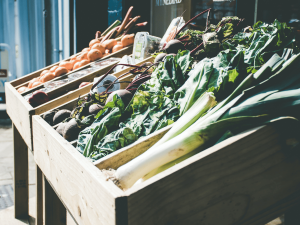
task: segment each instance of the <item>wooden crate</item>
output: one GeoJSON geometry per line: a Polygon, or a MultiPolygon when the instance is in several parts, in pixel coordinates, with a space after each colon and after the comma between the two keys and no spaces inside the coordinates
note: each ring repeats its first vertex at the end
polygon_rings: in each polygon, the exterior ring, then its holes
{"type": "MultiPolygon", "coordinates": [[[[81,82],[86,81],[92,81],[94,77],[98,77],[104,74],[110,69],[112,65],[109,65],[70,82],[51,91],[47,93],[50,99],[48,102],[37,107],[33,107],[22,97],[30,92],[19,94],[15,88],[22,86],[21,81],[27,83],[31,78],[39,76],[42,70],[36,72],[9,83],[5,83],[6,101],[7,108],[7,112],[16,128],[20,133],[25,142],[30,149],[33,150],[32,141],[32,123],[31,119],[32,115],[38,115],[49,110],[54,108],[71,100],[87,93],[90,89],[92,85],[88,85],[82,88],[78,88],[81,82]]],[[[120,57],[127,54],[131,54],[132,50],[132,46],[130,46],[110,55],[110,56],[115,57],[120,57]]],[[[141,62],[152,61],[151,57],[141,62]]],[[[114,74],[116,76],[123,74],[121,72],[114,74]]],[[[91,65],[86,65],[85,67],[79,68],[81,69],[89,67],[91,65]]],[[[30,89],[31,92],[37,89],[30,89]]],[[[78,70],[74,70],[75,73],[78,70]]]]}
{"type": "Polygon", "coordinates": [[[299,202],[300,196],[300,178],[299,143],[300,139],[298,123],[293,119],[289,118],[274,121],[268,125],[249,130],[228,139],[166,170],[144,182],[126,191],[121,190],[108,179],[100,169],[117,168],[125,163],[154,144],[169,128],[167,127],[152,134],[139,143],[135,143],[103,158],[95,165],[85,158],[67,141],[39,116],[33,116],[33,141],[35,152],[34,158],[36,162],[63,204],[71,214],[78,224],[138,224],[229,224],[264,224],[278,216],[299,202]]]}

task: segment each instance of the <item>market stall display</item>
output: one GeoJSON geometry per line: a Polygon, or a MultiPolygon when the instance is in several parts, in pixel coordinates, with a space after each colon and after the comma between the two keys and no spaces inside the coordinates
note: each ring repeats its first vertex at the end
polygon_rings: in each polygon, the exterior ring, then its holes
{"type": "Polygon", "coordinates": [[[295,40],[295,35],[290,28],[276,20],[271,25],[259,22],[242,30],[242,19],[233,16],[225,17],[216,25],[208,23],[210,8],[185,23],[181,17],[175,19],[162,39],[150,35],[146,32],[131,35],[127,32],[135,26],[139,17],[132,17],[132,6],[122,22],[115,21],[104,33],[97,32],[89,47],[73,58],[72,68],[66,61],[35,74],[14,84],[7,84],[8,111],[25,142],[34,152],[34,158],[40,172],[37,182],[37,194],[39,200],[43,194],[45,211],[56,206],[48,196],[59,197],[57,214],[51,216],[58,222],[65,206],[78,224],[198,224],[241,224],[264,223],[296,204],[300,199],[299,180],[291,178],[300,174],[300,160],[293,160],[299,153],[298,145],[300,140],[299,123],[300,52],[295,40]],[[208,13],[205,31],[186,30],[188,24],[204,13],[208,13]],[[128,55],[121,59],[126,48],[134,43],[133,58],[128,55]],[[41,174],[44,174],[44,185],[49,184],[49,191],[41,189],[41,174]],[[49,77],[53,67],[54,75],[51,79],[40,75],[44,72],[49,77]],[[275,182],[280,188],[270,188],[275,182]],[[153,57],[143,58],[154,51],[153,57]],[[122,63],[127,60],[136,63],[130,64],[122,63]],[[21,117],[19,112],[26,112],[21,117]],[[51,193],[52,187],[56,194],[51,193]]]}
{"type": "MultiPolygon", "coordinates": [[[[81,224],[93,224],[101,221],[105,224],[187,224],[192,224],[200,221],[213,224],[221,223],[232,224],[247,224],[255,221],[261,223],[266,222],[285,210],[285,204],[294,205],[299,198],[298,180],[291,180],[292,174],[300,174],[300,165],[298,161],[288,162],[293,156],[286,153],[295,150],[299,142],[298,121],[288,116],[297,117],[298,108],[299,50],[295,43],[293,32],[284,24],[277,21],[271,24],[258,23],[245,32],[239,32],[240,19],[235,17],[226,17],[217,26],[211,25],[199,37],[200,32],[180,31],[173,37],[186,38],[187,44],[182,44],[179,39],[166,49],[167,43],[161,50],[164,56],[155,61],[147,81],[137,87],[131,100],[125,104],[123,97],[115,94],[110,103],[103,102],[102,107],[93,118],[90,125],[79,132],[78,140],[72,142],[55,130],[40,116],[33,116],[34,145],[37,150],[35,160],[77,222],[81,224]],[[275,180],[281,184],[280,188],[273,192],[268,192],[270,186],[275,180]],[[212,216],[218,214],[227,214],[234,211],[236,216],[212,216]],[[250,183],[256,178],[256,185],[243,185],[243,182],[250,183]],[[81,196],[74,200],[73,195],[81,196]],[[190,42],[192,49],[187,49],[190,42]],[[257,165],[254,172],[252,165],[257,165]],[[222,164],[222,169],[216,166],[222,164]],[[274,161],[273,156],[279,159],[274,161]]],[[[106,98],[108,93],[100,93],[106,98]]]]}

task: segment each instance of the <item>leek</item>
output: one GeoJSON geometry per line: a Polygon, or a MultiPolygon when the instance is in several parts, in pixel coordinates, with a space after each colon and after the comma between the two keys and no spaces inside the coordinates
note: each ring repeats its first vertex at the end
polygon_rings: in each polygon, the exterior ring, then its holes
{"type": "MultiPolygon", "coordinates": [[[[203,150],[217,142],[220,137],[229,129],[239,126],[244,127],[256,126],[276,117],[281,116],[289,116],[300,109],[300,78],[299,67],[300,54],[292,57],[284,63],[281,69],[269,78],[249,89],[242,91],[242,89],[248,87],[251,82],[245,82],[255,78],[259,80],[259,76],[254,77],[249,76],[241,83],[242,87],[239,86],[230,96],[186,129],[176,136],[170,134],[167,141],[151,148],[128,163],[118,168],[114,175],[120,184],[124,189],[128,189],[139,179],[148,174],[155,175],[155,170],[166,164],[172,165],[179,159],[189,154],[203,150]]],[[[176,125],[177,129],[181,126],[176,125]]],[[[190,109],[195,109],[194,106],[190,109]]],[[[164,169],[168,168],[164,166],[164,169]]]]}

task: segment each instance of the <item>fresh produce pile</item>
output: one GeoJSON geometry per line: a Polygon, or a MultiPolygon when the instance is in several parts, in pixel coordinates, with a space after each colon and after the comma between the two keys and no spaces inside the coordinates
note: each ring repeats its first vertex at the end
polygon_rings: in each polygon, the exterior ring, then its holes
{"type": "MultiPolygon", "coordinates": [[[[248,32],[240,32],[227,38],[219,46],[219,52],[215,57],[201,59],[191,71],[191,66],[194,62],[187,50],[180,51],[175,55],[169,55],[164,58],[163,62],[159,62],[148,81],[140,86],[127,107],[119,96],[115,96],[110,104],[105,106],[97,115],[93,124],[80,132],[76,148],[86,157],[96,160],[132,143],[138,139],[177,121],[180,116],[188,113],[196,116],[189,116],[189,122],[177,123],[180,130],[189,126],[206,113],[212,107],[216,105],[216,101],[220,102],[217,107],[230,96],[249,74],[253,74],[277,52],[281,54],[284,48],[293,48],[296,53],[297,49],[294,45],[295,40],[291,31],[285,24],[276,21],[269,25],[258,23],[248,32]],[[199,104],[202,108],[194,109],[199,104]],[[193,109],[195,113],[189,112],[193,109]]],[[[219,23],[221,28],[234,26],[235,22],[231,25],[230,21],[241,21],[235,17],[231,19],[225,18],[219,23]]],[[[218,42],[216,35],[211,43],[218,42]]],[[[207,36],[211,33],[206,31],[207,36]]]]}
{"type": "Polygon", "coordinates": [[[133,8],[134,7],[130,7],[122,23],[117,20],[108,28],[102,33],[97,30],[95,39],[91,40],[88,47],[83,49],[80,54],[73,55],[70,60],[62,61],[58,66],[54,66],[48,70],[42,71],[39,77],[34,78],[29,82],[27,86],[20,87],[17,91],[21,93],[25,92],[46,82],[60,76],[68,73],[73,70],[75,70],[94,61],[102,58],[110,54],[120,50],[125,47],[133,44],[134,40],[134,34],[129,34],[132,32],[141,27],[146,26],[147,22],[137,23],[137,21],[141,16],[137,16],[131,19],[133,8]]]}
{"type": "Polygon", "coordinates": [[[169,41],[164,44],[160,52],[163,55],[177,53],[179,49],[183,50],[183,49],[191,51],[191,56],[198,60],[200,60],[206,57],[212,57],[217,55],[222,49],[222,45],[227,41],[232,39],[233,37],[241,28],[243,20],[235,16],[231,17],[224,17],[217,25],[209,24],[209,21],[207,21],[207,26],[205,31],[185,29],[187,30],[183,31],[183,30],[189,24],[198,17],[205,13],[209,13],[211,9],[207,9],[197,15],[191,19],[186,23],[177,31],[170,34],[173,38],[169,41]]]}
{"type": "MultiPolygon", "coordinates": [[[[52,126],[57,126],[56,131],[63,136],[66,140],[71,141],[77,139],[79,132],[83,130],[85,127],[89,126],[93,123],[98,112],[103,109],[103,105],[109,106],[113,100],[113,96],[116,95],[121,96],[123,102],[127,105],[130,101],[133,95],[139,86],[145,81],[150,79],[152,71],[152,63],[146,63],[140,66],[130,65],[124,64],[127,66],[135,67],[128,72],[123,74],[112,83],[103,85],[107,88],[103,93],[92,92],[85,97],[81,98],[78,98],[76,107],[72,111],[64,109],[58,111],[56,110],[52,110],[42,115],[43,119],[52,126]],[[131,83],[127,86],[126,90],[118,90],[111,93],[108,91],[111,85],[113,85],[118,82],[123,82],[119,79],[129,74],[137,75],[136,76],[131,83]]],[[[92,90],[114,69],[117,65],[115,65],[92,87],[92,90]]],[[[85,83],[80,85],[85,85],[86,81],[85,83]]]]}
{"type": "Polygon", "coordinates": [[[178,89],[186,96],[181,99],[181,109],[184,113],[168,132],[153,146],[145,152],[131,161],[118,168],[113,174],[113,178],[116,184],[126,190],[135,184],[141,182],[199,152],[233,135],[250,128],[265,124],[279,117],[290,116],[299,118],[300,103],[300,57],[299,50],[295,43],[294,34],[286,25],[275,20],[273,24],[265,24],[258,21],[248,33],[240,32],[231,39],[226,40],[222,46],[223,50],[215,57],[202,59],[190,73],[190,77],[185,84],[189,83],[188,88],[178,89]],[[206,112],[207,103],[211,102],[209,98],[213,94],[220,103],[206,112]]]}

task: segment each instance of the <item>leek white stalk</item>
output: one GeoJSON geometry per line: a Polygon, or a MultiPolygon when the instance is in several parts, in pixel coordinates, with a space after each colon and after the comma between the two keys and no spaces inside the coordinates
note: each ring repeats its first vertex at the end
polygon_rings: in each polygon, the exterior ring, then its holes
{"type": "Polygon", "coordinates": [[[137,180],[145,175],[154,169],[162,166],[167,163],[172,161],[185,155],[192,151],[205,142],[202,136],[200,136],[195,132],[189,128],[189,132],[185,132],[166,142],[155,148],[150,149],[141,155],[137,157],[128,163],[118,168],[115,174],[115,177],[121,185],[123,189],[127,189],[131,187],[137,180]]]}
{"type": "Polygon", "coordinates": [[[152,148],[156,147],[178,135],[188,128],[191,125],[200,118],[203,114],[216,105],[217,101],[216,103],[214,95],[212,92],[206,92],[201,96],[200,96],[190,109],[185,113],[174,123],[172,127],[156,144],[151,147],[152,148]]]}

